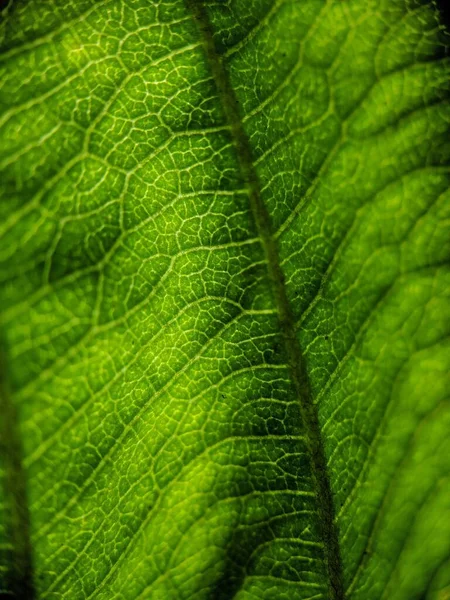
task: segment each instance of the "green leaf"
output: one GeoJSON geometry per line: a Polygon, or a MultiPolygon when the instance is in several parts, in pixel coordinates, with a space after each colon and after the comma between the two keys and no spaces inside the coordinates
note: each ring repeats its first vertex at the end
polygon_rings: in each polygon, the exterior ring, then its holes
{"type": "Polygon", "coordinates": [[[1,170],[0,247],[2,365],[0,393],[0,596],[47,599],[442,600],[450,597],[450,410],[447,393],[449,256],[450,70],[443,28],[433,2],[411,0],[11,0],[1,14],[0,161],[1,170]]]}

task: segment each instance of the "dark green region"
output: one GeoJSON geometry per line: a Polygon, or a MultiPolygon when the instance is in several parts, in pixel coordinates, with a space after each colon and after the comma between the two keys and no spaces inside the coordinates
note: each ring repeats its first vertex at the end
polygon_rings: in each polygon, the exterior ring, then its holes
{"type": "Polygon", "coordinates": [[[6,574],[6,581],[0,583],[8,592],[0,593],[0,598],[15,598],[27,600],[32,600],[36,597],[33,579],[33,571],[29,516],[26,487],[26,480],[22,462],[22,447],[16,408],[11,398],[7,378],[7,370],[4,354],[0,351],[0,458],[3,464],[0,463],[5,497],[6,528],[11,547],[10,556],[5,557],[5,563],[9,568],[6,574]]]}

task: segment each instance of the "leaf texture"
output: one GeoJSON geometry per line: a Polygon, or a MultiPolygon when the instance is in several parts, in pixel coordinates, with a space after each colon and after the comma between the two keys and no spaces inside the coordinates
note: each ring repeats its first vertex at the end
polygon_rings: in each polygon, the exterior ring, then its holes
{"type": "Polygon", "coordinates": [[[448,98],[450,69],[438,13],[432,2],[405,0],[76,0],[12,0],[1,15],[0,154],[0,300],[3,361],[1,387],[0,593],[6,597],[58,599],[383,600],[443,600],[450,595],[450,413],[446,375],[450,360],[448,339],[450,102],[448,98]]]}

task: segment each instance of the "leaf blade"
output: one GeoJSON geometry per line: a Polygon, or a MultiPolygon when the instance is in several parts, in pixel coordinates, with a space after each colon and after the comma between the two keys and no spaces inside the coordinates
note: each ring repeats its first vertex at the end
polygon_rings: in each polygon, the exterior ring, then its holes
{"type": "MultiPolygon", "coordinates": [[[[36,553],[42,597],[211,597],[328,597],[308,455],[272,292],[273,288],[248,202],[235,145],[191,16],[183,2],[162,3],[137,10],[138,4],[111,2],[94,8],[82,3],[69,9],[75,27],[65,27],[58,9],[16,33],[9,52],[25,62],[4,61],[11,70],[3,102],[23,100],[32,88],[43,96],[24,102],[24,113],[6,112],[6,169],[13,195],[12,233],[2,241],[7,276],[13,279],[2,296],[16,399],[21,411],[36,553]],[[38,57],[48,68],[45,78],[37,71],[25,86],[19,78],[38,57]],[[16,41],[31,31],[24,60],[16,41]],[[16,135],[21,120],[28,126],[26,137],[16,135]]],[[[317,3],[268,3],[207,6],[219,48],[239,102],[265,205],[274,224],[289,298],[319,411],[335,502],[345,504],[348,482],[359,485],[338,517],[346,581],[351,598],[409,597],[426,589],[427,580],[408,581],[407,573],[419,538],[403,552],[382,540],[403,529],[383,518],[380,537],[371,538],[372,509],[360,516],[373,499],[357,482],[377,421],[394,441],[396,433],[380,420],[391,380],[418,343],[420,362],[442,361],[441,341],[420,331],[443,332],[444,283],[441,262],[446,259],[444,228],[438,225],[447,202],[448,174],[444,169],[448,103],[444,100],[446,64],[414,67],[404,76],[392,72],[437,52],[433,13],[427,5],[411,11],[408,4],[317,3]],[[356,410],[350,427],[358,429],[340,445],[326,426],[345,432],[346,411],[358,406],[356,395],[371,414],[370,427],[356,410]],[[393,574],[380,556],[400,551],[398,572],[393,574]],[[347,455],[352,468],[348,476],[342,462],[347,455]],[[403,52],[388,52],[401,39],[403,52]],[[425,325],[415,316],[423,305],[425,325]],[[376,390],[374,408],[366,391],[376,390]],[[418,87],[427,89],[424,105],[418,87]],[[399,15],[409,24],[396,27],[399,15]]],[[[390,479],[385,476],[374,497],[380,503],[390,479]]],[[[430,560],[436,565],[447,551],[444,543],[430,560]]],[[[409,405],[401,387],[395,396],[400,407],[409,405]]],[[[428,471],[436,476],[445,463],[441,459],[428,471]]],[[[440,515],[444,495],[440,493],[433,514],[440,515]]],[[[377,471],[362,471],[366,487],[377,471]]],[[[18,9],[15,20],[26,24],[29,17],[18,9]]],[[[381,445],[374,456],[387,456],[389,447],[381,445]]],[[[390,505],[393,514],[401,496],[397,491],[390,505]]],[[[390,418],[402,422],[402,411],[390,418]]],[[[398,459],[387,461],[392,472],[398,459]]]]}

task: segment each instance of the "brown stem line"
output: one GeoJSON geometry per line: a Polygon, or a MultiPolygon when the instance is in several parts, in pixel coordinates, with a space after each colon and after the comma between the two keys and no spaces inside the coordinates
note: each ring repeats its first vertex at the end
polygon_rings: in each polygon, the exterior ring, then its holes
{"type": "Polygon", "coordinates": [[[287,294],[284,276],[280,264],[277,245],[272,233],[272,226],[269,213],[262,199],[259,179],[254,164],[249,140],[241,119],[238,102],[222,59],[215,46],[212,26],[203,0],[186,0],[203,38],[205,54],[230,128],[242,175],[248,189],[250,205],[265,254],[274,297],[278,312],[280,326],[284,340],[292,378],[300,405],[301,413],[307,436],[315,484],[321,533],[324,544],[326,565],[329,583],[329,600],[344,600],[341,562],[337,530],[334,519],[334,508],[324,449],[320,431],[317,410],[313,402],[303,356],[296,333],[294,318],[287,294]]]}

